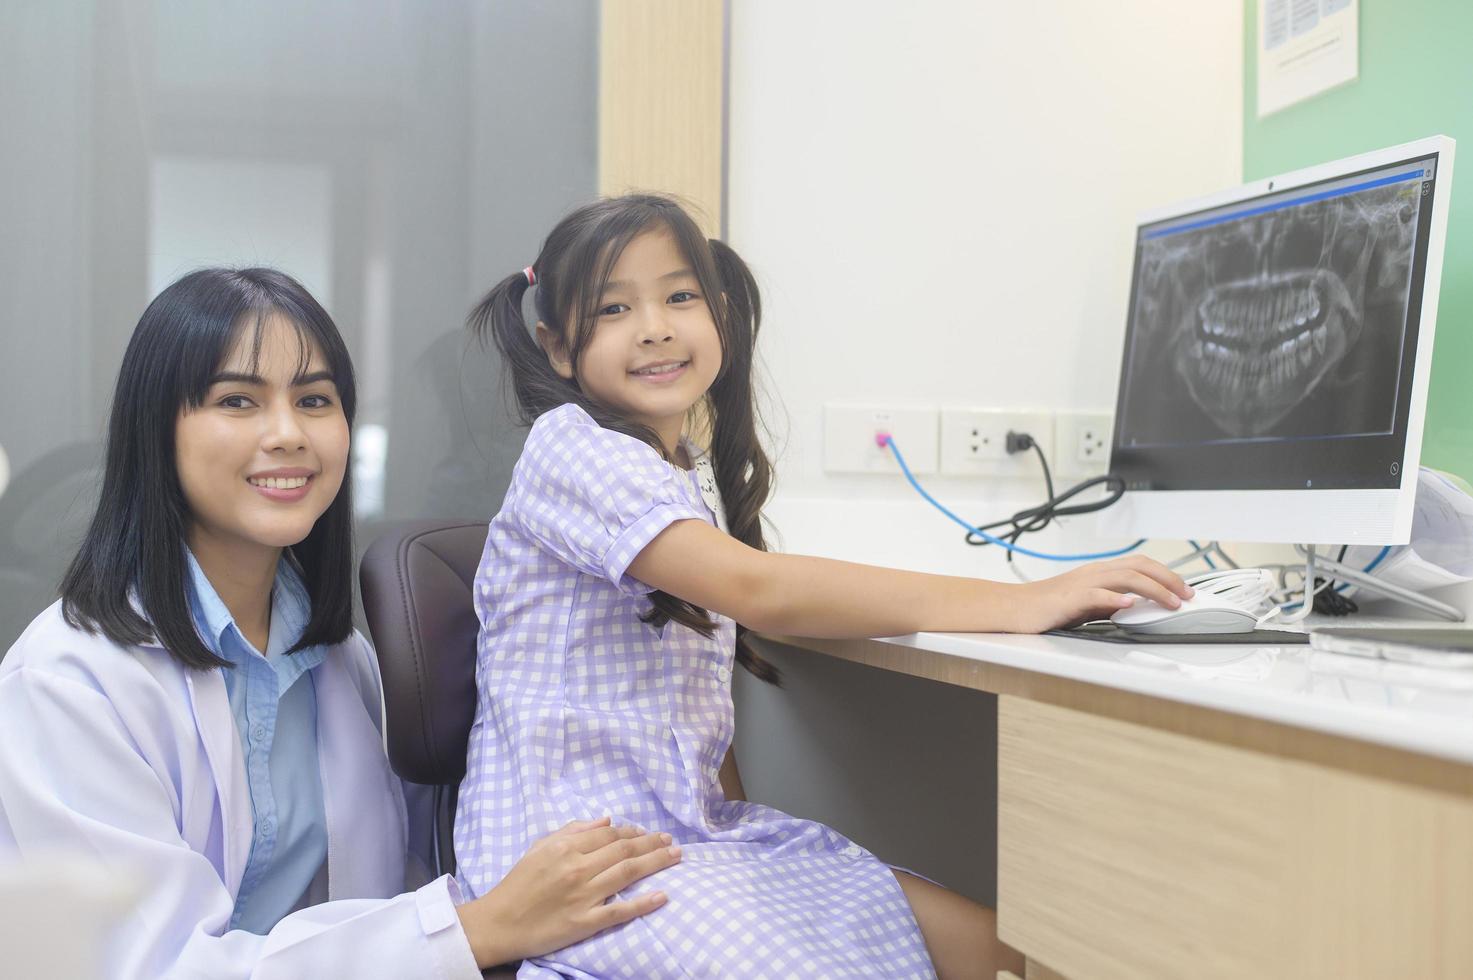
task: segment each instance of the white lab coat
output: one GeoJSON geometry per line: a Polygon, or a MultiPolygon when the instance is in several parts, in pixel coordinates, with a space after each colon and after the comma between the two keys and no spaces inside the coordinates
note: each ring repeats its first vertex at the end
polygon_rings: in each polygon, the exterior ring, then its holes
{"type": "Polygon", "coordinates": [[[286,916],[266,936],[227,930],[251,843],[253,815],[238,736],[221,671],[188,671],[157,644],[126,648],[67,626],[58,601],[35,620],[0,663],[0,859],[45,859],[56,852],[79,854],[141,879],[146,889],[110,950],[108,976],[124,978],[358,978],[481,977],[453,907],[459,895],[448,875],[405,894],[408,830],[402,786],[388,765],[380,734],[381,680],[370,646],[356,631],[315,669],[319,756],[327,830],[326,901],[286,916]]]}

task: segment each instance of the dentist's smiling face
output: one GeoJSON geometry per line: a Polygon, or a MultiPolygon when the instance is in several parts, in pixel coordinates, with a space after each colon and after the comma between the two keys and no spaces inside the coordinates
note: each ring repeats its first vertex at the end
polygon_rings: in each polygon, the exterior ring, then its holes
{"type": "MultiPolygon", "coordinates": [[[[675,450],[688,410],[704,396],[720,372],[722,361],[721,344],[708,300],[695,273],[670,230],[662,226],[638,234],[625,247],[610,272],[609,281],[598,302],[598,319],[591,339],[580,355],[575,379],[585,393],[627,418],[652,428],[670,451],[675,450]]],[[[555,370],[566,379],[575,376],[561,338],[554,338],[549,329],[539,323],[538,336],[555,370]]]]}
{"type": "Polygon", "coordinates": [[[282,316],[270,315],[261,323],[259,357],[253,357],[254,326],[242,328],[231,352],[216,371],[200,407],[182,409],[175,424],[176,467],[192,520],[188,541],[192,549],[230,556],[273,551],[301,542],[336,497],[346,473],[350,435],[335,384],[320,351],[301,347],[311,341],[282,316]]]}

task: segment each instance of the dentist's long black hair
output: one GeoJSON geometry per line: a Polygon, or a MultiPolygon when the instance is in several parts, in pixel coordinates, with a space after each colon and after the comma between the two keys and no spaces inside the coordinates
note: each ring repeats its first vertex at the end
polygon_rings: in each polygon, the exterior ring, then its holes
{"type": "MultiPolygon", "coordinates": [[[[530,424],[545,412],[567,403],[578,405],[601,426],[639,439],[666,456],[660,437],[650,429],[621,416],[587,395],[576,381],[581,357],[595,330],[601,293],[625,246],[640,233],[662,227],[669,230],[694,271],[716,325],[722,351],[722,367],[701,405],[711,436],[710,454],[730,534],[754,549],[765,550],[761,513],[771,489],[772,469],[759,440],[753,392],[754,345],[761,318],[760,295],[751,271],[734,251],[717,239],[708,240],[685,210],[673,199],[645,193],[600,200],[569,213],[550,233],[532,267],[537,282],[534,297],[537,318],[566,343],[575,376],[571,381],[556,374],[522,314],[522,301],[530,283],[521,271],[499,282],[471,312],[467,326],[483,340],[494,341],[501,354],[523,424],[530,424]]],[[[710,637],[716,626],[707,611],[661,590],[650,594],[653,607],[648,621],[659,627],[672,620],[710,637]]],[[[778,669],[755,652],[745,637],[746,627],[737,624],[736,660],[761,680],[777,683],[778,669]]]]}
{"type": "MultiPolygon", "coordinates": [[[[246,332],[252,331],[253,355],[259,357],[264,319],[277,314],[295,326],[302,369],[316,347],[331,373],[351,432],[356,400],[353,370],[346,346],[330,316],[300,284],[282,272],[265,268],[211,269],[195,271],[166,288],[144,311],[124,354],[113,399],[100,500],[85,537],[61,584],[63,611],[67,623],[125,646],[156,640],[182,664],[200,670],[228,665],[208,649],[195,629],[188,605],[186,543],[192,518],[178,476],[174,430],[181,410],[200,407],[220,366],[246,332]]],[[[286,550],[282,559],[295,563],[311,600],[310,622],[292,651],[345,641],[352,630],[352,510],[348,477],[337,495],[304,540],[286,550]]]]}

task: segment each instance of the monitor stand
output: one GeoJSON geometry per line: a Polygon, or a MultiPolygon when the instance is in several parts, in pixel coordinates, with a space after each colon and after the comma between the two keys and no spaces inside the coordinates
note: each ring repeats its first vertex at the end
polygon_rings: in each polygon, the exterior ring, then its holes
{"type": "Polygon", "coordinates": [[[1405,603],[1439,618],[1453,622],[1463,622],[1465,618],[1463,613],[1455,607],[1400,586],[1380,580],[1360,570],[1315,553],[1314,546],[1294,545],[1296,551],[1306,559],[1307,581],[1312,582],[1315,568],[1328,573],[1335,579],[1352,583],[1364,589],[1405,603]]]}

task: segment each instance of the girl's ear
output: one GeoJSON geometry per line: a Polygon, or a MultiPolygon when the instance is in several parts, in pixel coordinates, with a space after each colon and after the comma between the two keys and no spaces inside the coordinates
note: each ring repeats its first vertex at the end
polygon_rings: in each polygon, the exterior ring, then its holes
{"type": "Polygon", "coordinates": [[[573,380],[573,368],[564,345],[560,336],[540,320],[536,326],[537,342],[547,355],[550,365],[557,374],[566,380],[573,380]]]}

